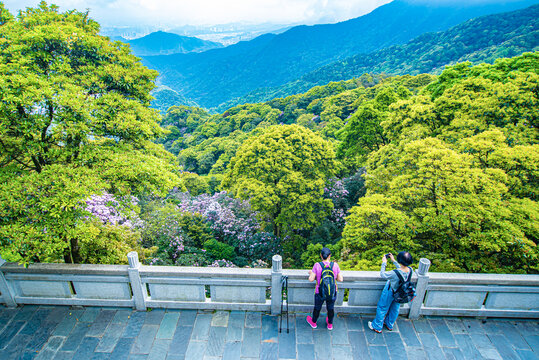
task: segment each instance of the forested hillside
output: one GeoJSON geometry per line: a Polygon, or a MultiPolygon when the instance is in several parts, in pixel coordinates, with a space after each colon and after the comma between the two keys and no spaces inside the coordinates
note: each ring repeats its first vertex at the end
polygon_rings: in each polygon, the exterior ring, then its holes
{"type": "Polygon", "coordinates": [[[433,271],[539,273],[539,52],[530,52],[511,58],[498,59],[492,64],[458,63],[443,70],[439,75],[426,74],[393,76],[369,74],[312,88],[304,93],[259,103],[239,105],[214,115],[198,107],[172,106],[163,118],[149,104],[157,73],[144,67],[127,46],[99,35],[99,25],[84,12],[60,10],[43,2],[36,9],[27,9],[14,18],[0,2],[0,165],[0,253],[3,259],[20,262],[127,263],[126,252],[136,250],[145,264],[205,266],[267,267],[273,254],[282,254],[285,268],[311,267],[323,245],[327,245],[343,269],[377,269],[381,253],[409,250],[415,258],[431,258],[433,271]]]}
{"type": "Polygon", "coordinates": [[[376,9],[371,13],[358,18],[335,24],[295,27],[279,35],[267,34],[247,42],[243,42],[221,49],[212,50],[197,54],[179,54],[164,56],[144,57],[144,64],[160,73],[159,83],[169,87],[188,99],[197,103],[206,108],[215,107],[222,103],[244,95],[258,88],[280,86],[322,66],[358,54],[367,53],[397,44],[402,44],[426,32],[445,30],[462,22],[478,16],[522,8],[537,2],[531,0],[510,2],[503,4],[484,4],[477,2],[422,2],[397,0],[376,9]]]}
{"type": "Polygon", "coordinates": [[[238,106],[218,115],[211,115],[199,108],[172,107],[163,121],[171,132],[164,140],[166,147],[178,155],[183,168],[191,173],[181,175],[192,195],[224,189],[243,199],[249,199],[253,209],[265,219],[267,227],[280,242],[289,265],[308,265],[316,256],[316,244],[331,245],[335,251],[342,251],[341,259],[347,268],[363,269],[374,268],[380,254],[402,248],[411,249],[413,253],[433,259],[434,269],[448,271],[485,271],[536,272],[539,207],[537,203],[538,176],[539,56],[537,52],[510,59],[497,60],[495,65],[462,63],[444,70],[440,76],[427,75],[384,77],[365,76],[314,88],[306,93],[263,103],[238,106]],[[331,162],[311,161],[290,147],[298,141],[274,133],[280,128],[314,140],[318,147],[326,148],[320,158],[331,162]],[[313,172],[326,181],[325,190],[319,180],[301,178],[313,172]],[[318,171],[313,165],[319,163],[324,164],[318,171]],[[307,161],[309,170],[300,167],[307,161]]]}
{"type": "Polygon", "coordinates": [[[507,13],[486,16],[470,20],[443,32],[423,34],[404,45],[396,45],[372,53],[357,55],[322,67],[305,75],[298,79],[278,87],[258,89],[243,97],[232,100],[220,106],[217,110],[222,110],[237,104],[266,101],[276,97],[282,97],[303,92],[315,86],[360,76],[365,73],[382,73],[394,75],[430,73],[439,74],[445,66],[464,61],[470,61],[475,64],[483,62],[493,63],[496,58],[516,56],[528,51],[536,51],[539,47],[539,4],[528,8],[507,13]]]}
{"type": "Polygon", "coordinates": [[[176,34],[158,31],[149,34],[143,37],[131,40],[123,40],[130,45],[132,50],[135,55],[140,56],[167,55],[179,53],[201,52],[217,48],[224,47],[221,44],[192,37],[182,36],[176,34]]]}

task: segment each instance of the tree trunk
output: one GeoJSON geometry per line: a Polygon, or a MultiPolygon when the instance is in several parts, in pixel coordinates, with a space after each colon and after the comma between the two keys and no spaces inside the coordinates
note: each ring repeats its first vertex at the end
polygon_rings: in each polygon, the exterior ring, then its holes
{"type": "Polygon", "coordinates": [[[73,263],[70,251],[70,248],[69,248],[65,250],[64,254],[63,258],[64,256],[64,262],[67,263],[73,263]]]}
{"type": "Polygon", "coordinates": [[[80,263],[82,262],[82,258],[80,254],[80,250],[77,239],[70,239],[70,248],[71,252],[70,252],[72,263],[80,263]]]}

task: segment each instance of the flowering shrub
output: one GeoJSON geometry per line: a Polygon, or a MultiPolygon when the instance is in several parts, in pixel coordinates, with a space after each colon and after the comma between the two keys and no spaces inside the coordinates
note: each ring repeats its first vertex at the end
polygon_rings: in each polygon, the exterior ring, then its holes
{"type": "Polygon", "coordinates": [[[240,243],[239,250],[238,252],[242,255],[250,259],[257,260],[261,260],[265,262],[270,262],[273,255],[281,253],[280,241],[277,237],[270,233],[266,232],[260,232],[252,236],[244,241],[240,243]]]}
{"type": "Polygon", "coordinates": [[[268,268],[269,266],[270,265],[266,262],[262,260],[257,260],[252,262],[251,267],[256,268],[268,268]]]}
{"type": "Polygon", "coordinates": [[[185,246],[182,251],[178,252],[176,258],[166,257],[162,252],[157,254],[157,257],[155,257],[149,261],[148,265],[164,265],[187,266],[207,266],[211,264],[211,260],[206,254],[205,250],[198,249],[193,247],[185,246]]]}
{"type": "Polygon", "coordinates": [[[359,198],[365,196],[366,190],[364,177],[366,173],[366,169],[366,167],[359,168],[355,174],[349,177],[343,179],[344,186],[348,192],[348,204],[349,202],[348,209],[357,204],[359,198]]]}
{"type": "Polygon", "coordinates": [[[260,229],[260,225],[257,219],[257,213],[252,211],[248,201],[236,199],[228,196],[226,192],[222,192],[212,195],[204,194],[194,197],[187,193],[176,192],[170,195],[179,203],[179,208],[181,211],[193,214],[197,213],[203,216],[214,232],[216,239],[223,242],[238,248],[242,242],[244,242],[251,237],[260,229]]]}
{"type": "Polygon", "coordinates": [[[219,260],[216,260],[211,264],[208,266],[213,267],[228,267],[228,268],[232,267],[236,267],[236,265],[230,261],[223,259],[219,260]]]}
{"type": "Polygon", "coordinates": [[[209,261],[204,253],[206,251],[199,249],[203,243],[213,238],[213,234],[211,230],[203,217],[198,214],[191,214],[180,211],[175,205],[169,204],[163,204],[159,202],[156,202],[146,205],[147,211],[143,216],[145,220],[145,225],[142,232],[145,245],[149,246],[154,245],[158,247],[156,256],[149,264],[189,265],[196,266],[208,265],[209,261]],[[201,253],[199,257],[192,255],[201,253]]]}
{"type": "Polygon", "coordinates": [[[101,195],[93,195],[85,201],[86,205],[85,210],[93,216],[98,218],[103,224],[120,225],[126,226],[130,228],[142,226],[142,222],[133,209],[138,204],[138,200],[136,197],[132,197],[126,201],[121,202],[112,194],[105,192],[101,195]]]}
{"type": "Polygon", "coordinates": [[[79,253],[83,263],[96,263],[119,264],[127,263],[126,253],[134,250],[138,252],[142,261],[157,249],[151,246],[142,247],[140,230],[143,226],[143,222],[136,213],[138,209],[138,199],[134,197],[118,198],[109,193],[105,192],[101,195],[93,195],[85,200],[84,209],[90,214],[79,226],[86,230],[78,234],[79,253]]]}
{"type": "Polygon", "coordinates": [[[205,194],[193,196],[186,192],[174,191],[165,199],[168,203],[161,201],[151,202],[145,205],[143,218],[145,222],[143,233],[144,244],[148,246],[154,245],[158,246],[158,252],[148,264],[157,265],[167,264],[173,265],[204,266],[216,261],[226,260],[228,265],[222,266],[246,266],[255,263],[259,266],[265,262],[270,262],[273,255],[280,251],[280,240],[268,232],[260,232],[260,225],[257,219],[257,213],[252,211],[248,201],[235,199],[222,192],[213,195],[205,194]]]}
{"type": "MultiPolygon", "coordinates": [[[[366,170],[363,168],[358,170],[355,174],[349,177],[341,179],[335,178],[329,179],[324,190],[324,197],[332,201],[334,206],[330,214],[323,220],[319,226],[308,232],[301,233],[307,239],[306,244],[336,244],[341,239],[343,230],[346,224],[346,218],[349,213],[349,209],[356,204],[359,196],[363,196],[365,188],[363,176],[366,170]]],[[[303,247],[303,252],[305,252],[305,247],[303,247]]],[[[304,263],[303,259],[300,263],[304,263]]]]}
{"type": "Polygon", "coordinates": [[[331,199],[334,205],[328,220],[333,223],[339,228],[344,228],[345,223],[345,219],[349,207],[348,198],[349,193],[346,189],[344,184],[342,180],[336,179],[330,179],[328,186],[324,190],[324,197],[331,199]]]}

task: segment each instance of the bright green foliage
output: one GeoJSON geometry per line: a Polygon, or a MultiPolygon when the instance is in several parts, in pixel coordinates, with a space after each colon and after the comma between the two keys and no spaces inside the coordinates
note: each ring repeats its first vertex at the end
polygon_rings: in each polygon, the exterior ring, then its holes
{"type": "Polygon", "coordinates": [[[382,253],[405,249],[432,259],[434,270],[445,271],[491,272],[538,272],[539,206],[537,202],[539,150],[538,122],[539,96],[538,85],[539,53],[499,61],[494,64],[471,67],[465,63],[448,69],[422,95],[399,101],[390,107],[390,113],[380,125],[389,143],[368,154],[366,184],[368,192],[352,210],[343,233],[343,243],[347,257],[346,267],[355,268],[372,268],[382,253]]]}
{"type": "Polygon", "coordinates": [[[338,144],[337,151],[337,155],[346,165],[355,169],[365,164],[367,155],[390,142],[381,124],[386,121],[390,115],[389,106],[400,100],[407,99],[414,93],[426,85],[433,79],[433,77],[422,75],[413,77],[408,76],[389,78],[381,84],[366,92],[365,96],[356,101],[357,110],[349,117],[346,126],[342,127],[338,133],[338,138],[342,141],[338,144]]]}
{"type": "MultiPolygon", "coordinates": [[[[438,139],[428,138],[412,142],[405,146],[397,161],[389,170],[400,172],[387,183],[385,192],[360,199],[358,207],[352,209],[352,214],[343,235],[345,244],[352,244],[358,249],[362,248],[371,249],[382,244],[391,248],[404,248],[429,255],[439,269],[454,271],[461,269],[472,272],[494,270],[498,265],[511,270],[536,267],[536,263],[528,263],[525,254],[534,253],[534,244],[514,222],[524,211],[533,216],[533,207],[516,212],[512,210],[522,203],[507,198],[507,188],[504,183],[505,176],[502,171],[490,169],[484,170],[474,167],[472,158],[468,155],[455,152],[438,139]]],[[[367,183],[377,180],[377,169],[372,172],[367,183]]]]}
{"type": "MultiPolygon", "coordinates": [[[[321,244],[309,244],[307,247],[307,251],[301,255],[301,259],[303,263],[303,267],[310,269],[314,266],[315,263],[322,261],[320,256],[320,252],[324,246],[321,244]]],[[[339,244],[334,245],[330,244],[324,245],[331,250],[331,261],[339,261],[341,248],[339,244]]]]}
{"type": "Polygon", "coordinates": [[[21,12],[17,18],[11,18],[1,9],[2,19],[7,20],[0,28],[0,87],[3,91],[0,106],[0,176],[2,183],[0,190],[0,242],[3,254],[9,254],[10,259],[25,263],[36,261],[58,261],[81,262],[84,254],[91,261],[97,261],[97,251],[83,248],[89,235],[82,209],[84,200],[90,195],[105,191],[120,195],[161,194],[178,183],[169,154],[150,141],[164,132],[158,123],[159,113],[149,108],[151,91],[157,73],[146,68],[130,53],[128,47],[119,43],[112,43],[105,37],[98,35],[99,27],[87,14],[74,11],[59,13],[57,7],[41,2],[38,8],[21,12]]]}
{"type": "Polygon", "coordinates": [[[258,136],[250,138],[241,147],[231,162],[222,184],[224,188],[229,189],[237,196],[250,200],[252,207],[263,215],[272,228],[275,235],[279,237],[292,230],[308,229],[317,225],[333,206],[331,200],[322,198],[325,180],[335,172],[334,152],[330,144],[311,131],[296,125],[280,125],[271,127],[258,136]]]}
{"type": "Polygon", "coordinates": [[[0,26],[13,19],[13,15],[6,9],[3,3],[0,3],[0,26]]]}
{"type": "Polygon", "coordinates": [[[196,196],[204,193],[208,193],[210,189],[209,190],[209,185],[205,178],[196,174],[187,172],[180,173],[180,178],[182,183],[187,189],[191,195],[196,196]]]}
{"type": "MultiPolygon", "coordinates": [[[[171,132],[161,140],[168,150],[178,155],[179,161],[184,170],[202,175],[209,174],[222,174],[239,147],[249,136],[256,136],[267,127],[278,123],[289,124],[295,123],[319,133],[328,139],[334,140],[354,112],[369,100],[376,100],[379,105],[387,109],[389,99],[384,92],[390,91],[399,99],[407,98],[432,81],[433,77],[429,75],[390,77],[365,75],[359,78],[316,87],[304,93],[280,99],[274,99],[264,104],[247,104],[229,109],[220,115],[210,115],[201,109],[182,106],[170,108],[163,122],[171,132]]],[[[345,159],[352,173],[357,169],[357,160],[345,159]]]]}
{"type": "Polygon", "coordinates": [[[196,173],[201,175],[210,173],[213,174],[221,174],[225,171],[226,167],[243,141],[249,136],[241,131],[236,131],[229,135],[224,137],[215,137],[204,140],[199,144],[181,151],[179,154],[179,162],[184,166],[184,170],[196,173]]]}
{"type": "Polygon", "coordinates": [[[159,250],[163,250],[169,246],[171,241],[181,237],[181,244],[187,246],[201,248],[206,241],[212,239],[214,236],[212,231],[202,215],[185,212],[180,211],[177,206],[157,201],[145,205],[144,209],[143,218],[145,222],[145,226],[142,232],[145,246],[159,246],[159,250]]]}
{"type": "Polygon", "coordinates": [[[166,136],[158,140],[158,143],[164,144],[165,148],[171,152],[177,155],[180,150],[184,148],[183,139],[184,141],[183,135],[187,133],[191,133],[201,124],[210,117],[210,114],[201,108],[182,106],[171,106],[168,110],[161,124],[170,132],[166,136]]]}
{"type": "Polygon", "coordinates": [[[193,172],[201,175],[210,174],[222,174],[238,148],[253,130],[257,131],[277,123],[280,111],[263,104],[247,104],[230,109],[221,115],[211,116],[202,109],[185,107],[170,107],[164,121],[171,133],[163,140],[166,148],[172,152],[179,155],[179,161],[185,171],[193,172]]]}
{"type": "Polygon", "coordinates": [[[141,261],[145,261],[146,258],[150,257],[157,248],[155,247],[147,248],[141,247],[140,234],[125,226],[103,225],[104,224],[93,222],[95,223],[86,223],[82,226],[88,227],[80,234],[86,236],[79,238],[79,240],[82,263],[101,264],[128,264],[127,254],[131,251],[137,251],[141,261]]]}
{"type": "Polygon", "coordinates": [[[211,257],[216,260],[233,260],[236,256],[235,250],[233,246],[220,242],[214,239],[209,239],[204,244],[204,249],[206,249],[207,253],[211,257]]]}

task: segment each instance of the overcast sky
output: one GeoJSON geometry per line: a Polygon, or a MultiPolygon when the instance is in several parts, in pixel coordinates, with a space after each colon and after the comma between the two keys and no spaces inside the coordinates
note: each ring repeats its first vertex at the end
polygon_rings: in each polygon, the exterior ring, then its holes
{"type": "MultiPolygon", "coordinates": [[[[89,7],[91,16],[103,25],[211,25],[236,22],[288,24],[293,23],[302,23],[306,24],[338,22],[363,15],[392,0],[55,0],[51,2],[59,6],[62,11],[70,9],[85,10],[89,7]]],[[[12,13],[16,13],[20,9],[36,6],[40,0],[4,0],[3,2],[12,13]]]]}

